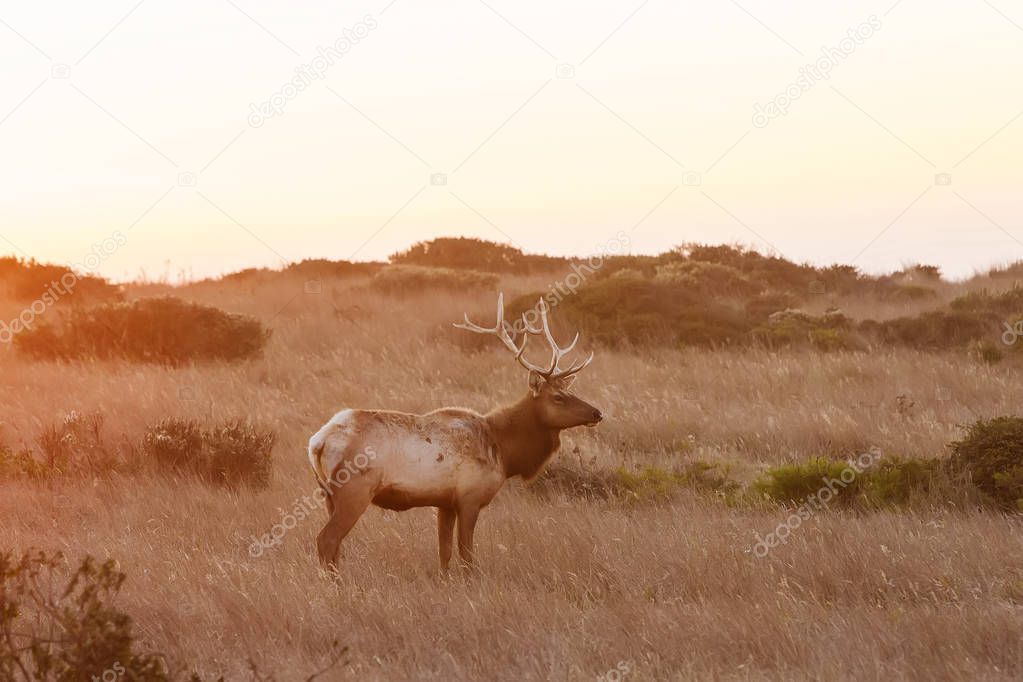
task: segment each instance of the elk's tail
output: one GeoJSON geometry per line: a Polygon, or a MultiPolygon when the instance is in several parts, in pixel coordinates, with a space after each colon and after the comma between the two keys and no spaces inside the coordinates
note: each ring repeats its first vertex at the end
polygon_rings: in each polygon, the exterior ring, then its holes
{"type": "Polygon", "coordinates": [[[331,493],[327,475],[324,471],[322,459],[326,443],[326,429],[322,429],[310,439],[308,450],[309,461],[318,485],[324,492],[329,506],[331,500],[331,493]]]}

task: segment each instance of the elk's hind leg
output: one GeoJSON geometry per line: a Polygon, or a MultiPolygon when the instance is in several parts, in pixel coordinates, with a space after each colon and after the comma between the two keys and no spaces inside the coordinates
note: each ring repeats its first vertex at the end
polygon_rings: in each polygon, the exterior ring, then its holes
{"type": "Polygon", "coordinates": [[[480,505],[470,502],[461,502],[458,507],[458,549],[462,567],[469,570],[474,567],[473,540],[474,532],[480,509],[480,505]]]}
{"type": "Polygon", "coordinates": [[[341,543],[370,504],[373,496],[376,482],[375,477],[363,474],[354,477],[342,485],[333,487],[330,504],[331,510],[330,518],[317,537],[317,548],[320,561],[327,569],[336,569],[336,561],[341,543]]]}
{"type": "Polygon", "coordinates": [[[454,527],[457,515],[453,508],[444,508],[438,507],[437,512],[439,551],[440,568],[442,572],[447,572],[452,554],[453,537],[454,527]]]}

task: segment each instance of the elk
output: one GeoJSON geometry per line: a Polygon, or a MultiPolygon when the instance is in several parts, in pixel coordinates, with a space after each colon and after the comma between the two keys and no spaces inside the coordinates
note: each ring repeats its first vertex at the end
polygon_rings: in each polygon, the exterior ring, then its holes
{"type": "Polygon", "coordinates": [[[586,360],[562,369],[561,361],[577,345],[579,333],[566,348],[558,345],[549,327],[547,303],[540,298],[541,328],[532,327],[523,315],[522,345],[517,345],[504,318],[503,293],[498,297],[496,325],[490,329],[472,323],[467,313],[455,327],[475,333],[496,336],[528,373],[528,391],[520,400],[484,414],[466,408],[446,407],[423,414],[371,409],[344,409],[333,416],[309,441],[308,456],[317,481],[325,493],[329,519],[317,536],[317,553],[323,566],[334,571],[341,543],[370,504],[396,511],[429,506],[436,507],[441,572],[447,571],[451,558],[454,529],[457,521],[459,557],[464,568],[473,568],[473,536],[480,510],[488,505],[507,479],[518,476],[528,481],[538,475],[560,445],[560,431],[579,426],[596,426],[603,418],[601,411],[568,391],[579,372],[593,362],[592,352],[586,360]],[[548,366],[535,365],[524,356],[527,343],[532,336],[542,336],[552,350],[548,366]]]}

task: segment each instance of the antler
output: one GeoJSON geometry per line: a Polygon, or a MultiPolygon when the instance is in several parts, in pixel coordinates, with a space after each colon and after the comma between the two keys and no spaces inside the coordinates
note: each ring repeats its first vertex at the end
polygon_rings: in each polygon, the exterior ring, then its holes
{"type": "Polygon", "coordinates": [[[464,323],[454,323],[455,327],[477,333],[497,336],[502,342],[515,356],[517,362],[528,370],[538,373],[550,382],[576,374],[590,364],[594,357],[592,352],[586,360],[565,370],[560,369],[559,364],[562,358],[574,348],[579,339],[578,332],[570,345],[564,348],[559,347],[550,330],[548,318],[548,308],[545,300],[541,296],[540,303],[542,329],[536,329],[530,326],[523,314],[522,321],[525,332],[521,346],[516,345],[509,333],[504,318],[503,292],[498,297],[496,326],[492,328],[481,327],[470,320],[467,313],[464,316],[464,323]],[[545,369],[525,359],[524,354],[530,335],[538,336],[543,334],[552,349],[551,365],[545,369]]]}
{"type": "Polygon", "coordinates": [[[578,364],[574,364],[567,370],[560,369],[560,362],[562,358],[574,349],[580,337],[578,331],[569,346],[563,348],[559,346],[554,338],[549,326],[548,313],[549,309],[545,300],[541,296],[539,303],[542,325],[542,329],[536,329],[530,326],[523,315],[523,323],[527,333],[527,339],[529,334],[537,336],[543,334],[552,350],[552,355],[549,369],[539,371],[548,381],[565,378],[579,372],[591,363],[594,357],[592,351],[587,359],[578,364]]]}

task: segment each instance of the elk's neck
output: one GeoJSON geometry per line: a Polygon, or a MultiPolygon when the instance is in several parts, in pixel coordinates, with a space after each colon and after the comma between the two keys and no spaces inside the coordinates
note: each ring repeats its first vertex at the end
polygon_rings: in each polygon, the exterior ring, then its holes
{"type": "Polygon", "coordinates": [[[496,409],[487,414],[485,418],[497,442],[498,451],[507,477],[520,476],[527,480],[536,476],[560,445],[560,429],[553,429],[542,425],[536,415],[531,398],[527,396],[512,405],[496,409]]]}

